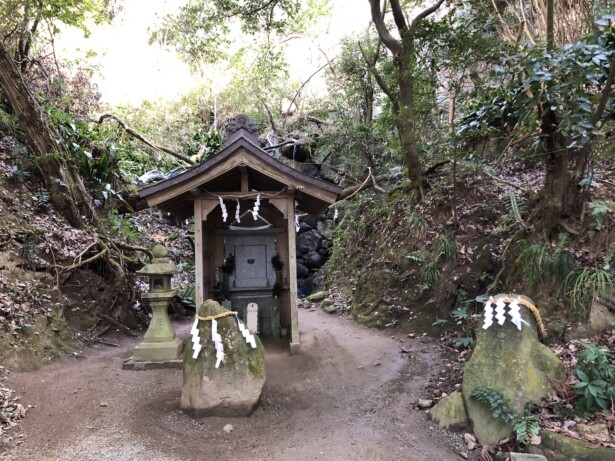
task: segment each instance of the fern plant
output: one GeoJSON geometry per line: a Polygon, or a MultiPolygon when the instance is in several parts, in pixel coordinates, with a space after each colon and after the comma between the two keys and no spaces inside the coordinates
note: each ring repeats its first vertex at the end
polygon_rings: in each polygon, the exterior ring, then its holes
{"type": "Polygon", "coordinates": [[[501,393],[491,388],[483,386],[479,386],[470,394],[472,398],[488,406],[493,418],[500,419],[507,423],[511,423],[516,440],[523,445],[531,443],[533,438],[539,435],[540,428],[538,418],[530,413],[529,404],[526,405],[525,412],[523,416],[518,415],[509,405],[501,393]]]}
{"type": "Polygon", "coordinates": [[[478,386],[471,394],[472,398],[488,406],[493,418],[500,419],[508,423],[512,423],[517,417],[516,413],[510,407],[504,399],[503,395],[494,389],[482,386],[478,386]]]}

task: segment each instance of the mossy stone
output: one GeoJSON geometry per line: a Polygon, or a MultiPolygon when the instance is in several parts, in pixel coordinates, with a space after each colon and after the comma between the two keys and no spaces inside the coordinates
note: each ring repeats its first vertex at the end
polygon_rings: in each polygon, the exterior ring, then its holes
{"type": "Polygon", "coordinates": [[[318,302],[323,300],[328,297],[329,294],[328,291],[321,291],[308,295],[307,300],[311,302],[318,302]]]}
{"type": "Polygon", "coordinates": [[[574,439],[561,434],[548,431],[542,431],[541,434],[542,441],[539,447],[530,447],[531,453],[541,454],[548,453],[547,457],[549,461],[615,461],[615,450],[604,447],[598,447],[589,444],[583,441],[574,439]]]}
{"type": "Polygon", "coordinates": [[[475,348],[470,359],[464,368],[463,381],[463,398],[475,435],[481,445],[496,445],[501,439],[512,436],[512,425],[492,416],[487,406],[471,397],[472,392],[478,387],[486,387],[501,393],[512,409],[518,414],[523,414],[526,403],[530,402],[537,403],[551,391],[550,378],[562,379],[564,375],[564,368],[558,357],[538,340],[535,320],[530,311],[522,307],[521,312],[522,318],[530,324],[524,325],[520,332],[507,315],[504,325],[494,323],[487,331],[479,327],[477,331],[477,340],[475,348]]]}
{"type": "MultiPolygon", "coordinates": [[[[207,416],[235,417],[246,416],[254,409],[260,400],[265,377],[264,349],[259,338],[255,335],[256,349],[247,344],[237,325],[237,319],[233,316],[216,319],[218,332],[222,337],[222,343],[224,347],[225,357],[219,368],[215,369],[216,351],[212,339],[212,322],[208,320],[199,322],[199,332],[202,348],[198,357],[193,359],[193,343],[189,340],[184,354],[183,365],[183,385],[180,403],[181,409],[196,417],[207,416]]],[[[198,308],[198,316],[205,317],[227,312],[220,304],[212,300],[207,300],[198,308]]]]}
{"type": "Polygon", "coordinates": [[[431,418],[442,428],[454,430],[463,430],[469,428],[470,426],[464,405],[462,393],[460,391],[456,391],[441,400],[432,408],[429,411],[431,418]]]}

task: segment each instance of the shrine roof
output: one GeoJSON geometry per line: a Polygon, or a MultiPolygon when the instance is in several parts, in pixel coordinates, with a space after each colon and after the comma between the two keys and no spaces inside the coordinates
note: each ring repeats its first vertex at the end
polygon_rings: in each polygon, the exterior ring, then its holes
{"type": "Polygon", "coordinates": [[[176,176],[143,188],[139,192],[141,197],[146,199],[149,206],[155,206],[181,219],[193,216],[193,199],[200,194],[229,195],[241,191],[242,173],[247,177],[250,192],[269,191],[293,191],[300,210],[312,214],[318,214],[335,202],[342,191],[341,187],[293,168],[274,158],[261,148],[258,140],[252,132],[252,125],[248,118],[240,115],[234,118],[229,125],[233,131],[229,133],[220,152],[204,162],[176,176]]]}

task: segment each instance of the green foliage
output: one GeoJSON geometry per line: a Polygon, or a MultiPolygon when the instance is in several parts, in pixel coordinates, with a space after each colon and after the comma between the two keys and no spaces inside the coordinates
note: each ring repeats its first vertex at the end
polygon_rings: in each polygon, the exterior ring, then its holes
{"type": "Polygon", "coordinates": [[[102,218],[101,228],[106,230],[111,235],[116,235],[130,242],[136,242],[141,236],[141,235],[135,225],[131,220],[114,213],[110,213],[109,215],[102,218]]]}
{"type": "Polygon", "coordinates": [[[112,13],[110,2],[106,2],[102,0],[56,0],[45,2],[30,0],[5,0],[0,5],[0,29],[5,39],[12,37],[15,41],[22,34],[33,34],[38,32],[37,27],[33,27],[34,23],[41,24],[49,23],[53,25],[50,31],[57,32],[58,23],[78,28],[89,34],[89,26],[107,21],[112,13]]]}
{"type": "Polygon", "coordinates": [[[596,221],[596,230],[599,231],[604,229],[605,222],[605,218],[607,214],[615,212],[615,202],[607,200],[598,200],[588,204],[590,208],[590,214],[596,221]]]}
{"type": "Polygon", "coordinates": [[[484,386],[476,387],[471,394],[472,398],[488,406],[489,409],[493,418],[500,419],[508,423],[512,423],[517,417],[516,412],[513,411],[505,400],[501,393],[493,389],[484,386]]]}
{"type": "Polygon", "coordinates": [[[498,226],[492,231],[493,235],[499,235],[510,230],[514,224],[518,224],[523,227],[524,218],[527,214],[525,203],[519,203],[515,194],[511,187],[508,190],[509,201],[507,203],[508,212],[501,216],[498,226]]]}
{"type": "Polygon", "coordinates": [[[600,410],[607,411],[612,404],[615,398],[615,368],[609,363],[613,353],[604,347],[599,347],[594,344],[588,343],[583,343],[583,349],[577,353],[577,365],[575,372],[580,381],[574,385],[576,393],[581,397],[575,401],[575,406],[578,410],[591,411],[600,410]]]}
{"type": "Polygon", "coordinates": [[[225,50],[231,46],[230,34],[233,24],[238,25],[242,33],[247,35],[266,34],[282,34],[288,31],[298,31],[298,28],[324,12],[325,2],[313,0],[302,2],[298,0],[282,0],[273,2],[265,0],[209,0],[190,0],[176,12],[163,18],[162,24],[152,35],[150,41],[174,45],[187,61],[200,61],[215,62],[225,55],[225,50]]]}
{"type": "Polygon", "coordinates": [[[533,438],[539,436],[540,428],[538,417],[536,415],[526,414],[524,416],[516,418],[513,423],[513,431],[518,442],[523,445],[527,445],[531,443],[533,438]]]}
{"type": "Polygon", "coordinates": [[[581,268],[569,273],[562,284],[562,288],[569,303],[569,312],[579,318],[586,318],[590,311],[593,302],[611,292],[615,287],[615,281],[613,276],[608,269],[602,268],[581,268]]]}
{"type": "Polygon", "coordinates": [[[425,288],[429,290],[434,289],[439,283],[441,275],[436,261],[432,261],[421,268],[420,273],[421,280],[425,288]]]}
{"type": "Polygon", "coordinates": [[[186,156],[191,157],[195,156],[201,162],[210,158],[219,152],[222,145],[222,132],[208,130],[198,129],[189,141],[185,142],[182,147],[182,151],[186,156]]]}
{"type": "Polygon", "coordinates": [[[406,256],[406,258],[416,263],[423,263],[425,260],[425,256],[421,250],[417,250],[410,253],[406,256]]]}
{"type": "Polygon", "coordinates": [[[458,133],[463,136],[474,136],[487,133],[494,128],[506,132],[516,131],[530,134],[534,139],[534,147],[540,151],[545,151],[544,138],[540,129],[540,120],[536,115],[538,106],[553,112],[558,121],[556,131],[565,141],[569,149],[578,150],[590,141],[589,133],[596,128],[591,119],[599,99],[602,86],[609,69],[609,61],[613,53],[609,47],[610,31],[589,38],[585,41],[547,52],[541,47],[529,47],[516,54],[506,56],[500,65],[494,66],[490,77],[481,90],[484,101],[461,122],[458,133]]]}
{"type": "Polygon", "coordinates": [[[523,282],[527,284],[531,287],[535,287],[539,284],[546,283],[554,283],[559,286],[570,274],[573,271],[575,263],[574,255],[567,251],[561,246],[553,247],[546,243],[541,242],[535,243],[529,245],[525,242],[520,242],[519,246],[523,248],[514,263],[515,270],[521,273],[523,282]]]}
{"type": "Polygon", "coordinates": [[[436,250],[436,260],[439,261],[452,262],[456,261],[457,257],[457,248],[454,239],[449,236],[451,235],[444,235],[438,242],[436,250]]]}
{"type": "Polygon", "coordinates": [[[502,420],[507,423],[512,423],[513,430],[516,439],[520,444],[525,445],[530,444],[533,438],[539,435],[540,428],[538,417],[530,413],[527,406],[524,415],[518,415],[509,405],[501,393],[493,389],[479,385],[472,393],[470,397],[488,406],[493,418],[502,420]]]}
{"type": "Polygon", "coordinates": [[[403,218],[404,222],[407,226],[412,238],[421,239],[425,237],[428,227],[428,223],[424,217],[420,214],[414,211],[406,212],[403,218]]]}

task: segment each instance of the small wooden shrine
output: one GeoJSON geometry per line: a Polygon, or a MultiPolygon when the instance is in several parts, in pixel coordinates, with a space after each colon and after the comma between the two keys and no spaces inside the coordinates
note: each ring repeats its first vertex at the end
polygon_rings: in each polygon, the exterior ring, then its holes
{"type": "Polygon", "coordinates": [[[297,305],[296,246],[297,213],[301,212],[317,216],[336,201],[342,189],[336,185],[308,175],[275,159],[261,148],[259,140],[253,133],[255,126],[245,115],[238,115],[229,123],[226,140],[220,152],[210,159],[179,175],[142,189],[139,193],[148,203],[182,220],[194,216],[195,246],[195,301],[198,306],[206,299],[228,298],[233,310],[243,313],[248,304],[255,303],[259,306],[260,334],[276,336],[285,331],[290,341],[290,353],[296,353],[300,346],[297,305]]]}

